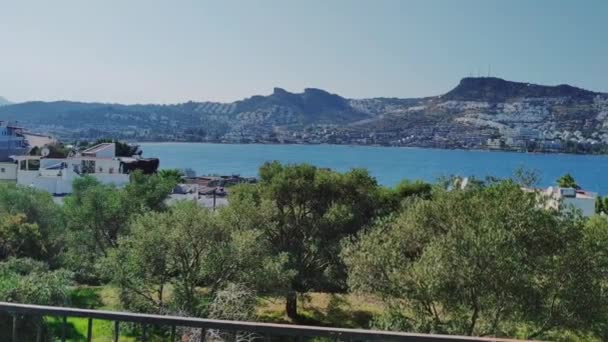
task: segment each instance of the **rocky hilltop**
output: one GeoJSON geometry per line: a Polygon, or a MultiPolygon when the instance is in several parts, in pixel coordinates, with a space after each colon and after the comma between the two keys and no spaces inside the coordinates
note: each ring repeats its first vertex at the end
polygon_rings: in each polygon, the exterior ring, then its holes
{"type": "Polygon", "coordinates": [[[0,107],[0,120],[17,120],[29,128],[70,140],[93,139],[110,135],[116,138],[144,141],[197,141],[239,143],[323,143],[460,148],[601,153],[608,151],[608,95],[567,85],[549,86],[509,81],[491,77],[463,78],[455,88],[440,96],[407,99],[391,98],[348,99],[321,89],[309,88],[300,93],[293,93],[276,87],[270,95],[258,95],[231,103],[193,102],[171,105],[130,105],[60,101],[56,102],[30,102],[0,107]]]}

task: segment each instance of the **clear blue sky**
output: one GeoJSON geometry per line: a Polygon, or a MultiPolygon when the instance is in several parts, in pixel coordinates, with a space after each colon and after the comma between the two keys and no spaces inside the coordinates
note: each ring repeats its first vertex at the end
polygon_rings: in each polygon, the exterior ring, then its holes
{"type": "Polygon", "coordinates": [[[69,0],[13,0],[0,3],[0,95],[14,101],[67,99],[72,100],[135,103],[171,103],[192,100],[210,100],[231,101],[255,94],[269,94],[275,85],[297,92],[306,87],[319,87],[352,98],[382,96],[411,97],[441,94],[456,85],[460,78],[472,74],[486,75],[490,64],[493,75],[507,79],[546,84],[567,83],[599,91],[608,91],[608,0],[500,0],[417,1],[399,0],[240,0],[171,0],[69,0]]]}

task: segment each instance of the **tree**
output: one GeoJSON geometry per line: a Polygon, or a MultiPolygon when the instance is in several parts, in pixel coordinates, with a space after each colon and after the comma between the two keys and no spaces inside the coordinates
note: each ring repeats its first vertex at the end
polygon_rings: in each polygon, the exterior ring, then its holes
{"type": "Polygon", "coordinates": [[[43,146],[49,150],[48,158],[65,158],[69,155],[70,151],[65,145],[58,142],[54,142],[43,146]]]}
{"type": "MultiPolygon", "coordinates": [[[[71,282],[71,274],[63,270],[56,270],[50,271],[47,264],[27,258],[18,259],[12,258],[0,262],[0,301],[30,304],[62,306],[68,304],[71,282]]],[[[35,334],[38,325],[44,324],[43,318],[39,317],[26,316],[19,319],[16,326],[19,339],[25,341],[35,341],[35,334]]],[[[0,314],[0,340],[10,342],[13,325],[12,315],[0,314]]]]}
{"type": "Polygon", "coordinates": [[[246,283],[256,287],[272,286],[278,278],[282,260],[268,254],[269,249],[259,232],[234,230],[222,224],[214,213],[191,202],[183,202],[162,213],[150,212],[137,218],[131,225],[131,234],[120,239],[117,248],[112,251],[106,261],[106,269],[116,285],[121,289],[121,300],[127,308],[147,312],[164,313],[170,310],[196,316],[203,316],[206,312],[206,298],[212,298],[216,292],[230,282],[246,283]],[[171,285],[173,291],[170,302],[165,295],[166,285],[171,285]],[[208,293],[200,292],[199,287],[207,288],[208,293]]]}
{"type": "Polygon", "coordinates": [[[468,190],[437,191],[431,200],[418,200],[396,217],[380,221],[375,228],[360,235],[360,239],[347,242],[342,254],[349,271],[349,284],[352,290],[378,294],[394,309],[406,316],[405,321],[419,331],[473,335],[516,336],[516,326],[530,326],[529,338],[544,336],[552,330],[563,328],[586,329],[603,320],[607,308],[603,280],[605,246],[603,240],[596,249],[586,246],[592,239],[586,238],[582,217],[570,212],[560,213],[543,209],[536,194],[524,192],[510,180],[468,190]],[[408,311],[398,310],[405,302],[409,303],[408,311]]]}
{"type": "Polygon", "coordinates": [[[514,182],[518,184],[523,187],[529,188],[537,186],[540,181],[540,173],[536,170],[530,170],[520,167],[515,170],[512,178],[514,182]]]}
{"type": "Polygon", "coordinates": [[[166,209],[165,201],[179,181],[174,177],[165,177],[162,175],[145,175],[140,171],[136,171],[130,174],[130,183],[124,187],[125,201],[125,207],[133,213],[139,213],[149,211],[162,211],[166,209]]]}
{"type": "Polygon", "coordinates": [[[44,260],[55,267],[59,262],[59,257],[64,244],[65,234],[64,223],[60,207],[55,203],[49,193],[31,188],[7,183],[0,183],[0,217],[3,217],[1,225],[4,234],[13,234],[10,239],[15,238],[15,234],[20,235],[20,239],[24,239],[16,254],[8,253],[17,256],[25,256],[40,260],[44,260]]]}
{"type": "Polygon", "coordinates": [[[156,175],[145,175],[140,172],[135,172],[130,175],[132,181],[121,190],[112,185],[103,185],[92,177],[86,176],[75,180],[73,186],[73,194],[65,199],[63,209],[69,234],[68,239],[68,251],[66,255],[66,263],[74,270],[81,281],[97,281],[98,275],[96,268],[97,260],[108,255],[109,250],[117,246],[119,238],[129,233],[129,223],[132,218],[150,211],[162,211],[166,209],[165,200],[175,185],[173,180],[164,179],[156,175]]]}
{"type": "Polygon", "coordinates": [[[117,245],[118,238],[127,233],[128,223],[132,214],[125,204],[125,195],[113,185],[101,185],[94,177],[86,176],[74,181],[73,194],[65,198],[63,209],[67,228],[69,232],[67,239],[67,249],[64,260],[65,264],[75,272],[79,281],[88,282],[98,282],[98,274],[96,267],[98,259],[108,255],[109,250],[117,245]]]}
{"type": "Polygon", "coordinates": [[[44,252],[44,247],[39,228],[36,224],[26,223],[26,217],[21,213],[16,215],[0,215],[0,261],[9,257],[22,257],[36,255],[40,255],[40,251],[44,252]]]}
{"type": "Polygon", "coordinates": [[[404,179],[393,188],[381,188],[379,194],[380,192],[377,214],[379,216],[388,215],[396,211],[398,211],[405,201],[415,198],[423,198],[427,199],[431,197],[433,189],[432,185],[419,180],[415,181],[411,181],[407,179],[404,179]]]}
{"type": "Polygon", "coordinates": [[[597,214],[601,214],[605,212],[604,203],[604,202],[601,196],[597,196],[596,198],[595,205],[595,213],[597,214]]]}
{"type": "Polygon", "coordinates": [[[173,181],[176,184],[180,183],[183,181],[184,173],[181,171],[177,169],[164,169],[159,171],[158,170],[158,175],[160,178],[173,181]]]}
{"type": "Polygon", "coordinates": [[[570,173],[564,175],[557,180],[558,186],[564,188],[573,188],[578,189],[579,187],[576,182],[574,178],[570,173]]]}
{"type": "MultiPolygon", "coordinates": [[[[252,185],[242,185],[234,189],[230,206],[243,213],[251,213],[252,202],[257,212],[267,215],[260,226],[275,255],[285,254],[289,257],[285,272],[294,274],[286,292],[286,312],[291,319],[297,318],[297,293],[305,292],[312,289],[325,290],[335,290],[344,289],[346,276],[343,264],[338,257],[341,239],[356,233],[368,224],[375,217],[378,206],[379,188],[373,178],[364,170],[355,170],[342,174],[304,164],[285,166],[276,162],[266,164],[260,168],[260,183],[252,185]]],[[[241,224],[249,219],[239,219],[241,224]]]]}

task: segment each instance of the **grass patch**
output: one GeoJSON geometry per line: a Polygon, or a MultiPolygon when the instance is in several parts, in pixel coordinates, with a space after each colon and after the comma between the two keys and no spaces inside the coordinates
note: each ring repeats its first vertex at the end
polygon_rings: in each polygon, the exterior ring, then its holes
{"type": "Polygon", "coordinates": [[[300,318],[295,322],[288,318],[285,313],[285,300],[282,298],[267,296],[259,298],[257,312],[260,321],[276,323],[290,323],[325,326],[349,328],[368,328],[370,320],[374,315],[383,311],[384,307],[381,301],[372,296],[366,296],[351,294],[310,293],[299,297],[298,305],[298,311],[300,318]]]}
{"type": "MultiPolygon", "coordinates": [[[[383,303],[373,296],[349,294],[308,293],[299,297],[298,304],[298,310],[300,317],[297,321],[293,321],[285,315],[285,298],[274,296],[259,296],[256,311],[259,321],[276,323],[299,324],[351,328],[368,328],[371,318],[385,309],[383,303]]],[[[71,296],[71,306],[79,308],[107,310],[121,310],[117,289],[110,286],[83,286],[75,288],[71,296]]],[[[68,318],[67,341],[85,341],[87,332],[88,319],[84,318],[68,318]]],[[[93,324],[93,341],[111,341],[114,333],[114,322],[94,319],[93,324]]],[[[125,323],[121,323],[120,341],[130,342],[139,340],[141,331],[139,326],[134,328],[125,323]]],[[[53,333],[56,337],[61,337],[61,318],[47,318],[53,333]]],[[[157,336],[151,336],[149,341],[162,341],[163,330],[154,330],[157,336]]]]}
{"type": "MultiPolygon", "coordinates": [[[[67,319],[66,340],[69,341],[86,341],[88,322],[88,318],[77,318],[71,317],[67,319]]],[[[92,333],[92,341],[99,342],[113,341],[114,333],[114,322],[103,320],[93,320],[92,333]]],[[[47,324],[54,338],[60,338],[62,333],[62,319],[57,317],[49,317],[47,320],[47,324]]],[[[121,328],[120,333],[120,341],[129,342],[133,342],[138,341],[137,337],[132,333],[121,328]]]]}

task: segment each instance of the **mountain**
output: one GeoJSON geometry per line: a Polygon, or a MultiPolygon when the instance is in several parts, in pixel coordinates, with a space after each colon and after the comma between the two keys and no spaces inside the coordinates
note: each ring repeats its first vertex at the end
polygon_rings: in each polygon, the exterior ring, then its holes
{"type": "Polygon", "coordinates": [[[480,77],[476,78],[471,77],[462,79],[457,87],[447,93],[443,98],[452,100],[469,101],[503,102],[519,98],[538,98],[561,97],[568,97],[577,99],[592,98],[599,93],[597,93],[574,87],[569,85],[547,86],[516,82],[507,81],[499,78],[491,77],[480,77]]]}
{"type": "Polygon", "coordinates": [[[219,142],[376,144],[398,146],[554,151],[594,153],[608,151],[608,94],[590,91],[567,85],[550,86],[510,81],[492,77],[469,78],[462,79],[456,87],[442,95],[422,98],[385,98],[349,99],[317,88],[307,88],[301,93],[293,93],[276,87],[270,95],[258,95],[230,103],[206,102],[191,102],[167,105],[131,105],[61,101],[53,102],[29,102],[0,107],[0,120],[19,121],[23,126],[67,140],[92,139],[107,137],[143,141],[200,141],[219,142]]]}
{"type": "Polygon", "coordinates": [[[359,112],[350,107],[347,99],[320,89],[310,88],[306,88],[303,93],[295,94],[287,91],[281,88],[274,88],[273,94],[266,96],[256,96],[240,101],[236,101],[236,111],[241,112],[247,112],[264,111],[270,108],[279,108],[292,113],[297,117],[297,121],[303,124],[326,123],[343,123],[362,119],[368,117],[366,113],[359,112]]]}
{"type": "Polygon", "coordinates": [[[9,105],[12,103],[5,98],[1,96],[0,97],[0,106],[4,106],[9,105]]]}

